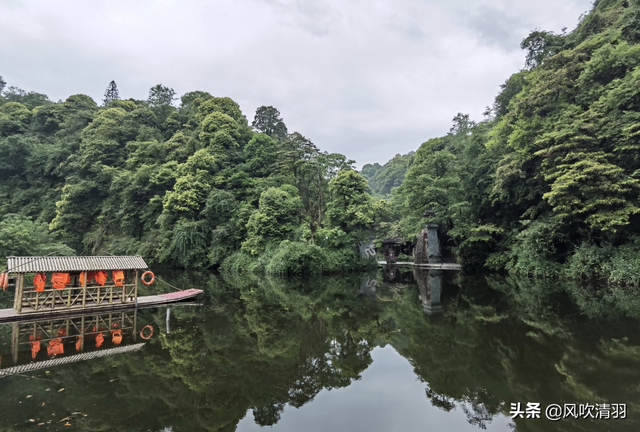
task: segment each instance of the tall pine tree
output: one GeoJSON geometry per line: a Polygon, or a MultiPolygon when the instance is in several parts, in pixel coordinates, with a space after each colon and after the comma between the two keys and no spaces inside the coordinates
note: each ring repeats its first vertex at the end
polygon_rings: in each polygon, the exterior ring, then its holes
{"type": "Polygon", "coordinates": [[[104,96],[104,105],[107,105],[110,101],[119,99],[119,95],[116,83],[112,80],[106,90],[104,96]]]}

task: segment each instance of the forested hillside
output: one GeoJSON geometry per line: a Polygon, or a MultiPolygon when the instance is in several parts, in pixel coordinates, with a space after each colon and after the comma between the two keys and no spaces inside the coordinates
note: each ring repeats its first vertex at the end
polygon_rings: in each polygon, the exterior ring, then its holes
{"type": "Polygon", "coordinates": [[[363,263],[353,247],[360,241],[399,235],[412,240],[427,222],[440,223],[443,242],[470,270],[493,270],[532,275],[562,275],[603,278],[615,283],[640,284],[640,0],[599,0],[570,34],[534,30],[521,44],[526,53],[526,66],[507,79],[481,122],[458,113],[447,136],[428,140],[414,153],[395,157],[385,165],[366,165],[360,175],[343,155],[323,153],[299,132],[289,132],[275,107],[259,107],[251,126],[234,100],[198,91],[184,94],[177,103],[172,89],[159,85],[151,89],[147,101],[121,100],[111,88],[101,106],[85,95],[70,96],[65,102],[53,103],[43,95],[9,87],[0,99],[0,253],[32,254],[58,250],[95,254],[141,254],[157,264],[187,268],[260,269],[274,274],[358,269],[363,263]]]}
{"type": "Polygon", "coordinates": [[[614,283],[640,283],[640,218],[640,2],[636,0],[598,0],[572,33],[555,34],[551,32],[535,31],[521,43],[526,53],[526,67],[508,78],[483,121],[475,123],[466,115],[456,115],[450,134],[423,143],[414,156],[403,183],[395,192],[392,202],[396,217],[388,232],[412,237],[424,223],[423,212],[428,208],[436,214],[430,220],[439,223],[448,234],[448,245],[471,267],[538,275],[567,274],[578,277],[603,277],[614,283]]]}
{"type": "Polygon", "coordinates": [[[375,203],[366,192],[366,181],[343,155],[321,152],[313,143],[298,132],[289,133],[276,108],[264,106],[258,109],[251,127],[235,101],[199,91],[184,94],[175,108],[175,91],[160,85],[151,88],[147,101],[119,99],[117,88],[112,82],[101,106],[86,95],[72,95],[63,102],[53,103],[45,96],[10,87],[3,91],[0,104],[0,256],[50,253],[109,254],[140,254],[157,264],[187,268],[212,268],[226,263],[229,269],[257,268],[274,273],[333,271],[358,268],[364,265],[353,245],[368,236],[384,203],[375,203]]]}
{"type": "Polygon", "coordinates": [[[405,155],[398,154],[395,156],[383,166],[378,163],[364,165],[361,174],[366,178],[371,189],[375,197],[381,198],[385,198],[389,196],[392,188],[400,186],[404,179],[408,167],[411,163],[414,152],[412,151],[405,155]]]}

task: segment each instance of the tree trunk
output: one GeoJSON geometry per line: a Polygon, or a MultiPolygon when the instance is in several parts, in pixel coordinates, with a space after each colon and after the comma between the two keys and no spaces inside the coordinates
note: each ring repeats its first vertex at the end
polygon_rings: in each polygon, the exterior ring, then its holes
{"type": "Polygon", "coordinates": [[[322,187],[322,178],[320,170],[319,166],[317,171],[318,177],[318,226],[322,226],[323,216],[323,211],[324,201],[322,187]]]}

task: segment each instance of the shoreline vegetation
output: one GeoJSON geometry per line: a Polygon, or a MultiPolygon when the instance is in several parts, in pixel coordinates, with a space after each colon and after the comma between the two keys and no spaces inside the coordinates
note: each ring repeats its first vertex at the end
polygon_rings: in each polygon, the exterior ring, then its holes
{"type": "Polygon", "coordinates": [[[192,270],[218,269],[227,273],[249,272],[284,275],[349,272],[372,268],[377,260],[363,260],[355,245],[373,239],[377,247],[388,236],[414,240],[427,222],[440,224],[442,246],[471,273],[506,273],[536,277],[562,277],[577,280],[597,280],[620,286],[640,286],[640,0],[597,0],[573,31],[558,34],[536,29],[520,44],[526,55],[526,66],[507,79],[481,122],[459,112],[448,134],[423,143],[415,152],[396,156],[386,164],[365,165],[360,173],[343,154],[323,152],[301,133],[289,131],[279,111],[271,106],[258,107],[251,125],[234,100],[195,90],[177,98],[174,90],[160,84],[150,88],[148,100],[121,99],[112,81],[100,105],[86,95],[72,95],[64,101],[51,102],[46,95],[9,86],[0,78],[0,255],[89,254],[142,255],[155,265],[192,270]]]}

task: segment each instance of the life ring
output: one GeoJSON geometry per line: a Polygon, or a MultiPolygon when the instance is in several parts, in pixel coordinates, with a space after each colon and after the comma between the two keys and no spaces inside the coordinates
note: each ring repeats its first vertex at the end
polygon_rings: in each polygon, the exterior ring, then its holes
{"type": "Polygon", "coordinates": [[[8,283],[8,274],[5,272],[1,272],[0,275],[0,286],[2,286],[4,292],[6,290],[8,283]]]}
{"type": "Polygon", "coordinates": [[[141,279],[142,283],[146,285],[150,285],[154,282],[155,278],[155,277],[152,271],[147,271],[142,274],[141,279]],[[145,278],[147,275],[151,275],[151,280],[147,282],[145,279],[145,278]]]}
{"type": "Polygon", "coordinates": [[[140,337],[145,340],[146,340],[150,339],[153,334],[153,327],[150,325],[146,325],[145,328],[144,326],[140,332],[140,337]],[[146,337],[144,333],[147,328],[150,329],[150,332],[146,337]]]}

